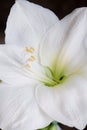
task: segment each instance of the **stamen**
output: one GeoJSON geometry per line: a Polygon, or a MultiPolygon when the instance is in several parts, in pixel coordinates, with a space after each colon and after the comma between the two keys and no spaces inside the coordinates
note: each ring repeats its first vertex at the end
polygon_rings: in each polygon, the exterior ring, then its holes
{"type": "Polygon", "coordinates": [[[32,47],[31,48],[26,47],[26,52],[28,53],[32,53],[36,50],[32,47]]]}
{"type": "Polygon", "coordinates": [[[29,59],[30,63],[31,62],[35,61],[35,57],[33,56],[32,55],[29,59]]]}
{"type": "Polygon", "coordinates": [[[25,66],[28,70],[31,66],[29,64],[26,64],[25,66]]]}

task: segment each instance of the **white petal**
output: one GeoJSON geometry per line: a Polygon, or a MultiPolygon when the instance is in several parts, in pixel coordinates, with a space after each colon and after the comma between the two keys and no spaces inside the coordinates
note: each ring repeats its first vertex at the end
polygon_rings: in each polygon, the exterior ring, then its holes
{"type": "Polygon", "coordinates": [[[40,51],[41,63],[47,66],[51,66],[53,62],[53,65],[56,65],[55,69],[55,73],[58,73],[60,67],[66,69],[67,73],[68,74],[72,72],[77,70],[78,66],[81,67],[84,63],[86,59],[86,50],[84,41],[87,35],[87,25],[86,27],[87,19],[87,8],[81,8],[74,11],[69,15],[67,16],[50,29],[49,31],[43,39],[42,44],[40,46],[40,51]]]}
{"type": "Polygon", "coordinates": [[[37,100],[41,108],[50,116],[55,120],[69,126],[79,128],[77,129],[82,129],[86,126],[87,122],[87,81],[81,77],[79,76],[76,76],[72,77],[65,82],[65,84],[61,85],[56,86],[58,87],[51,88],[43,86],[39,86],[37,90],[37,95],[36,93],[37,100]]]}
{"type": "Polygon", "coordinates": [[[42,64],[49,67],[53,68],[53,67],[56,63],[57,58],[59,51],[61,47],[60,40],[61,42],[61,35],[62,31],[61,24],[62,23],[58,22],[51,28],[50,28],[48,32],[46,33],[41,41],[39,54],[40,56],[40,60],[41,64],[42,64]]]}
{"type": "Polygon", "coordinates": [[[4,45],[0,46],[0,79],[8,83],[8,84],[12,84],[12,86],[15,82],[17,86],[18,84],[21,85],[24,83],[26,83],[30,82],[30,79],[23,73],[22,66],[22,61],[21,56],[22,58],[20,51],[21,53],[21,47],[19,51],[19,48],[15,48],[15,46],[13,46],[13,48],[10,46],[9,46],[4,45]]]}
{"type": "Polygon", "coordinates": [[[71,14],[67,16],[63,19],[61,21],[62,28],[63,30],[64,36],[62,40],[63,40],[62,42],[64,43],[60,52],[60,54],[58,58],[57,67],[58,68],[59,68],[59,64],[66,68],[67,73],[70,73],[77,70],[78,69],[85,63],[86,60],[87,62],[86,54],[87,56],[86,52],[87,53],[85,46],[84,40],[87,36],[87,8],[80,8],[75,10],[74,10],[71,14]]]}
{"type": "Polygon", "coordinates": [[[11,86],[8,86],[8,84],[2,83],[0,85],[0,127],[4,130],[25,130],[35,130],[39,128],[45,127],[45,126],[49,125],[49,124],[52,120],[40,109],[35,99],[34,94],[34,90],[36,86],[35,86],[28,84],[23,85],[25,86],[18,87],[14,84],[15,87],[11,86]]]}
{"type": "Polygon", "coordinates": [[[32,44],[33,46],[37,46],[41,38],[46,31],[53,25],[58,21],[58,19],[54,14],[54,13],[49,10],[42,7],[38,5],[32,3],[25,0],[17,0],[15,4],[13,6],[11,10],[10,14],[8,18],[6,30],[5,35],[6,33],[6,37],[5,39],[6,43],[11,44],[23,45],[28,44],[26,45],[32,44]]]}

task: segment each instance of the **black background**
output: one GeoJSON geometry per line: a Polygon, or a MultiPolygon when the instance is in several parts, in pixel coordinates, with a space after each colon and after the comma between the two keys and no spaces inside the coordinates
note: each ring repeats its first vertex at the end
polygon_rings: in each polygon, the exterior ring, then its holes
{"type": "MultiPolygon", "coordinates": [[[[30,0],[30,1],[41,5],[45,7],[50,9],[55,12],[55,13],[60,19],[62,18],[76,8],[81,7],[87,7],[87,0],[30,0]]],[[[4,43],[4,29],[5,31],[7,17],[9,13],[10,9],[14,2],[14,0],[0,0],[0,43],[4,43]]],[[[60,124],[60,126],[61,126],[63,130],[77,130],[74,128],[70,128],[66,126],[60,124]]],[[[86,130],[87,130],[87,128],[85,129],[86,130]]]]}

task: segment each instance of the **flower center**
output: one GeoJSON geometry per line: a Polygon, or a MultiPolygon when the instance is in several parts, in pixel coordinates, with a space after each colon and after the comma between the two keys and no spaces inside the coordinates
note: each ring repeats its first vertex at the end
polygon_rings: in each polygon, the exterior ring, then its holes
{"type": "Polygon", "coordinates": [[[46,86],[51,87],[53,87],[64,82],[66,78],[66,77],[63,73],[59,76],[60,75],[55,76],[55,72],[54,72],[48,67],[44,67],[46,66],[41,65],[38,59],[38,55],[36,51],[33,47],[26,47],[24,53],[24,66],[23,64],[24,68],[24,71],[27,75],[28,77],[34,79],[38,81],[46,86]]]}
{"type": "MultiPolygon", "coordinates": [[[[53,73],[50,69],[51,76],[52,77],[50,77],[53,82],[55,83],[51,84],[53,83],[47,81],[46,83],[45,81],[45,85],[51,87],[53,87],[64,82],[66,78],[66,77],[63,73],[61,76],[55,77],[54,71],[53,73]]],[[[48,74],[48,76],[49,76],[49,75],[48,74]]]]}

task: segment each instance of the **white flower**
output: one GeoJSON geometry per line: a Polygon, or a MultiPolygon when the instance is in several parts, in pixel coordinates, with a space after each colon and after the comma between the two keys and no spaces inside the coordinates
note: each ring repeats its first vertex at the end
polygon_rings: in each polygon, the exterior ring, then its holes
{"type": "Polygon", "coordinates": [[[86,47],[87,27],[87,8],[81,8],[74,11],[69,15],[64,18],[65,19],[60,20],[50,11],[39,6],[31,3],[24,0],[17,0],[13,6],[11,10],[10,14],[8,18],[6,32],[5,31],[6,37],[5,39],[6,45],[0,45],[0,107],[0,127],[4,130],[33,130],[47,126],[51,122],[55,120],[69,126],[73,126],[79,129],[83,129],[87,123],[87,57],[86,59],[87,51],[86,47]]]}

